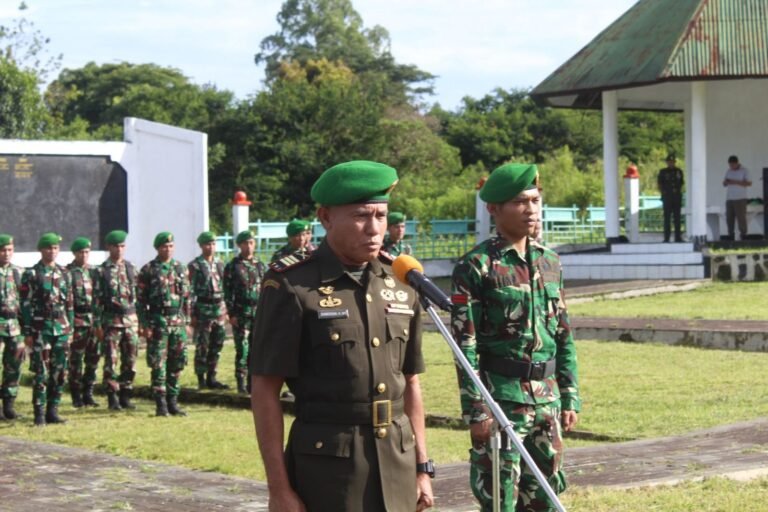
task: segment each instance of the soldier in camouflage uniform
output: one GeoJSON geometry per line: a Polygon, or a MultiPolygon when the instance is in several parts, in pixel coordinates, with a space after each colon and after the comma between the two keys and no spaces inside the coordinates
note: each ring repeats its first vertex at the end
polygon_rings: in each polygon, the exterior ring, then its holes
{"type": "Polygon", "coordinates": [[[20,302],[19,291],[21,283],[22,268],[11,263],[14,250],[13,236],[5,234],[0,234],[0,342],[3,346],[2,362],[3,366],[2,393],[3,406],[0,412],[0,419],[14,420],[18,417],[13,405],[17,395],[21,365],[24,359],[25,353],[20,321],[20,302]]]}
{"type": "Polygon", "coordinates": [[[138,315],[143,334],[147,340],[147,363],[151,370],[151,382],[156,403],[156,416],[178,415],[183,416],[187,413],[178,407],[178,396],[180,392],[179,377],[187,362],[186,343],[190,312],[189,287],[185,265],[172,258],[174,250],[174,236],[168,232],[161,232],[154,238],[154,246],[158,254],[156,258],[142,267],[138,281],[138,315]]]}
{"type": "Polygon", "coordinates": [[[73,405],[77,408],[87,405],[94,406],[98,405],[93,398],[93,390],[99,358],[99,344],[94,332],[93,269],[88,265],[91,243],[87,238],[79,237],[71,245],[70,249],[75,259],[67,267],[71,278],[74,304],[74,324],[72,341],[70,347],[69,370],[69,384],[73,405]]]}
{"type": "Polygon", "coordinates": [[[95,283],[95,295],[96,310],[95,319],[97,336],[101,341],[104,355],[103,380],[107,393],[110,410],[136,409],[131,401],[136,364],[139,348],[138,318],[136,308],[138,273],[136,268],[131,262],[124,260],[127,232],[120,230],[113,230],[104,238],[110,256],[98,267],[95,283]]]}
{"type": "Polygon", "coordinates": [[[408,255],[412,254],[412,250],[411,246],[403,241],[406,228],[406,216],[400,212],[390,212],[387,217],[388,225],[387,230],[388,232],[384,239],[382,250],[394,257],[404,254],[408,255]]]}
{"type": "Polygon", "coordinates": [[[61,237],[55,233],[44,233],[36,245],[41,253],[41,260],[23,273],[20,291],[25,343],[31,350],[31,369],[34,373],[33,388],[34,425],[42,426],[48,423],[65,423],[66,421],[58,416],[58,407],[67,372],[67,361],[69,349],[69,337],[74,319],[72,290],[70,277],[66,269],[55,262],[59,252],[61,237]],[[46,406],[45,414],[42,410],[46,406]]]}
{"type": "MultiPolygon", "coordinates": [[[[451,322],[454,335],[462,350],[507,416],[526,447],[557,494],[567,487],[561,470],[563,450],[562,429],[569,430],[575,425],[580,405],[578,390],[576,353],[564,301],[561,266],[558,255],[531,239],[538,219],[540,195],[537,186],[537,171],[535,165],[507,164],[494,171],[479,194],[496,220],[497,235],[479,244],[461,258],[453,272],[452,287],[454,307],[451,322]]],[[[489,439],[492,417],[479,392],[464,371],[458,367],[462,415],[470,427],[472,446],[470,453],[470,485],[484,512],[492,510],[492,480],[489,439]]],[[[555,508],[517,452],[503,440],[501,454],[501,511],[549,511],[555,508]]]]}
{"type": "Polygon", "coordinates": [[[286,233],[288,237],[288,243],[273,253],[270,262],[274,262],[291,255],[296,255],[301,259],[308,255],[316,249],[311,242],[312,232],[310,222],[298,219],[291,220],[286,228],[286,233]]]}
{"type": "Polygon", "coordinates": [[[188,264],[188,270],[191,293],[191,325],[194,330],[193,337],[196,349],[194,363],[199,388],[227,389],[230,387],[218,381],[216,377],[219,358],[225,339],[225,326],[227,319],[227,310],[224,302],[223,283],[224,263],[215,256],[216,238],[214,233],[207,231],[198,236],[197,241],[203,253],[188,264]]]}
{"type": "Polygon", "coordinates": [[[224,290],[226,305],[232,327],[236,351],[235,362],[235,374],[238,392],[247,393],[249,338],[252,324],[256,314],[256,309],[262,281],[265,271],[264,265],[255,258],[255,241],[250,231],[243,231],[237,235],[236,242],[239,248],[239,254],[226,265],[224,273],[224,290]]]}

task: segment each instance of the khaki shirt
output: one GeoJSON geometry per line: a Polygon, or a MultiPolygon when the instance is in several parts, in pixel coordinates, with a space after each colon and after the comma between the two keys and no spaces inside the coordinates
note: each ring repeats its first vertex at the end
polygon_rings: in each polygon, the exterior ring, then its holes
{"type": "Polygon", "coordinates": [[[250,366],[252,375],[283,376],[296,397],[297,419],[294,423],[287,449],[287,466],[295,488],[310,510],[379,510],[370,495],[383,496],[386,510],[405,510],[415,507],[415,443],[410,422],[401,410],[406,376],[424,372],[424,363],[421,351],[420,305],[413,289],[394,280],[390,259],[383,255],[369,264],[359,282],[348,273],[325,242],[307,259],[286,268],[274,263],[265,277],[251,340],[250,366]],[[374,401],[393,401],[391,424],[375,428],[370,419],[354,423],[333,412],[353,409],[367,411],[374,401]],[[328,493],[336,484],[344,486],[336,493],[328,493]]]}

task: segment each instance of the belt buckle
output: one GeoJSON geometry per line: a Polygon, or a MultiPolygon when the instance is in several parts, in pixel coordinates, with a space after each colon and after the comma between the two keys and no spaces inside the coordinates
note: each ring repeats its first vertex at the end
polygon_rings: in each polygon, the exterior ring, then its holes
{"type": "Polygon", "coordinates": [[[543,380],[546,367],[546,363],[542,362],[531,363],[529,374],[529,380],[538,381],[543,380]]]}
{"type": "Polygon", "coordinates": [[[391,400],[379,400],[372,403],[372,421],[373,427],[383,427],[391,425],[392,409],[392,404],[391,400]]]}

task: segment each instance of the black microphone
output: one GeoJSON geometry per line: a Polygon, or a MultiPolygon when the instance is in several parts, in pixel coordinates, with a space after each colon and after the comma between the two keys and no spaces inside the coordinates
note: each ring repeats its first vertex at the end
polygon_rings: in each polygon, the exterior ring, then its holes
{"type": "Polygon", "coordinates": [[[393,262],[393,271],[398,279],[402,282],[409,285],[417,291],[421,296],[426,298],[435,305],[446,311],[451,311],[453,306],[449,297],[423,273],[423,267],[414,257],[407,255],[400,255],[393,262]]]}

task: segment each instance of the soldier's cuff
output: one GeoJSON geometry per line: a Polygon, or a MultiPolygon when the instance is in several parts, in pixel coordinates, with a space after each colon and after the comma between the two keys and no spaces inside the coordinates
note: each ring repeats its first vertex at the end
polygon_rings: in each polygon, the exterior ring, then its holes
{"type": "Polygon", "coordinates": [[[568,395],[561,395],[561,410],[566,411],[572,411],[579,412],[581,408],[581,401],[578,396],[568,395]]]}
{"type": "Polygon", "coordinates": [[[491,412],[487,405],[481,402],[472,405],[471,409],[463,416],[469,419],[468,423],[471,424],[480,423],[487,420],[492,418],[491,412]]]}

